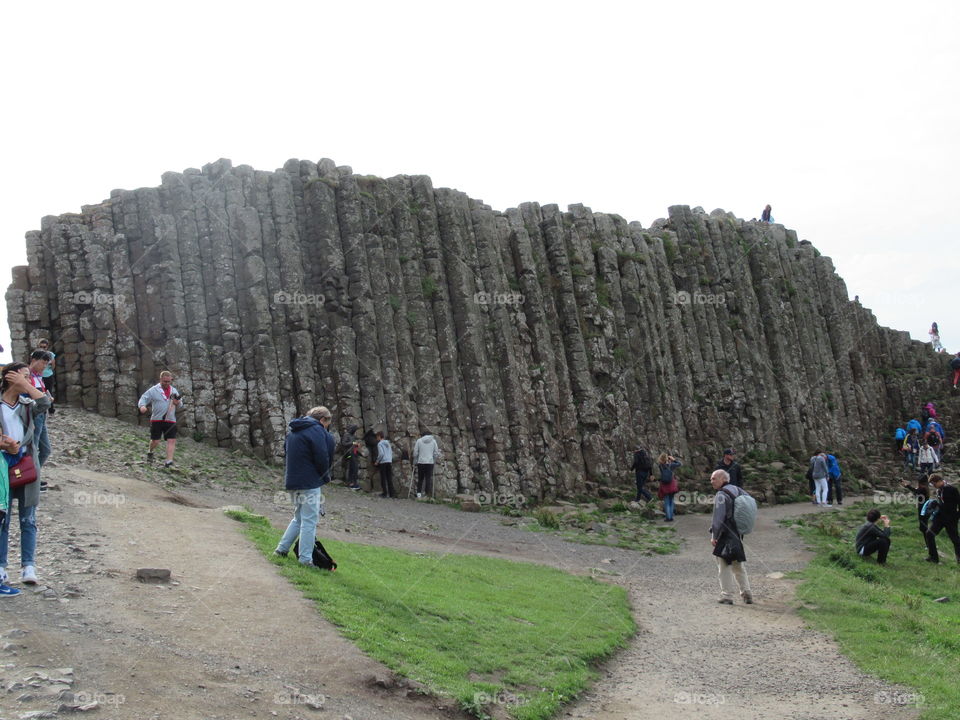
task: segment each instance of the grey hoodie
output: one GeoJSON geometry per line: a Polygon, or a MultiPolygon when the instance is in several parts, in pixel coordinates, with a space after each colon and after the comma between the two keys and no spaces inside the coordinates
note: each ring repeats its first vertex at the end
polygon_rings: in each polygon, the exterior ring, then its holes
{"type": "Polygon", "coordinates": [[[827,478],[828,474],[828,469],[827,460],[823,455],[819,454],[812,457],[810,461],[811,463],[812,477],[815,479],[820,479],[827,478]]]}
{"type": "Polygon", "coordinates": [[[430,434],[426,434],[417,440],[414,448],[413,457],[414,464],[433,464],[439,459],[440,453],[439,447],[434,437],[430,434]]]}

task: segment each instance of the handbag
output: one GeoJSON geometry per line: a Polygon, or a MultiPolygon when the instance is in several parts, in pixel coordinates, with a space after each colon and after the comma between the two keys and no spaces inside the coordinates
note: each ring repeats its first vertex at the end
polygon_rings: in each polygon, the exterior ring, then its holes
{"type": "Polygon", "coordinates": [[[14,489],[28,485],[36,481],[38,477],[36,467],[31,454],[26,452],[17,464],[9,467],[9,485],[10,489],[14,489]]]}

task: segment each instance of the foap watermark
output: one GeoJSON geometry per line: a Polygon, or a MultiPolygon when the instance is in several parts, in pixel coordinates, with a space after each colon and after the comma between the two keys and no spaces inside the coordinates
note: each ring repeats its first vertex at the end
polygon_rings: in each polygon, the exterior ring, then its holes
{"type": "Polygon", "coordinates": [[[72,294],[72,303],[79,305],[120,306],[126,304],[126,299],[123,295],[103,293],[96,291],[79,291],[72,294]]]}
{"type": "Polygon", "coordinates": [[[527,500],[525,496],[520,494],[512,494],[492,492],[480,492],[475,494],[474,498],[476,503],[480,505],[501,506],[508,506],[518,508],[526,504],[527,500]]]}
{"type": "Polygon", "coordinates": [[[326,701],[326,697],[322,694],[309,694],[300,692],[299,690],[294,689],[274,694],[274,704],[292,706],[306,706],[313,709],[322,709],[326,701]]]}
{"type": "Polygon", "coordinates": [[[674,501],[676,505],[713,505],[715,502],[715,494],[711,494],[689,491],[680,491],[675,496],[674,501]]]}
{"type": "Polygon", "coordinates": [[[909,693],[894,691],[878,691],[874,696],[874,703],[882,705],[888,705],[905,706],[910,705],[917,706],[925,703],[925,696],[921,693],[909,693]]]}
{"type": "Polygon", "coordinates": [[[479,305],[485,306],[492,305],[519,305],[524,303],[524,296],[518,292],[495,292],[491,293],[483,291],[480,291],[474,294],[474,302],[479,305]]]}
{"type": "Polygon", "coordinates": [[[723,694],[708,692],[696,692],[678,691],[674,697],[674,702],[678,704],[707,705],[724,705],[726,701],[723,694]]]}
{"type": "Polygon", "coordinates": [[[124,695],[120,694],[107,693],[83,691],[74,694],[72,700],[74,705],[79,706],[111,706],[118,707],[126,703],[126,699],[124,695]]]}
{"type": "Polygon", "coordinates": [[[726,301],[726,295],[722,293],[718,293],[714,294],[695,291],[691,293],[687,291],[677,291],[672,298],[674,305],[725,305],[726,301]]]}
{"type": "Polygon", "coordinates": [[[526,705],[530,700],[522,695],[517,695],[509,691],[501,690],[495,694],[480,692],[475,693],[473,697],[473,706],[479,708],[493,705],[516,706],[526,705]]]}
{"type": "Polygon", "coordinates": [[[873,503],[879,505],[889,505],[912,504],[916,503],[916,496],[901,492],[874,491],[873,498],[873,503]]]}
{"type": "Polygon", "coordinates": [[[273,300],[275,304],[286,305],[311,305],[322,306],[325,302],[325,296],[321,294],[310,294],[299,292],[299,291],[291,293],[284,291],[279,291],[274,294],[273,300]]]}
{"type": "Polygon", "coordinates": [[[117,494],[100,492],[76,491],[73,496],[73,502],[75,505],[96,506],[118,506],[126,503],[124,494],[117,494]]]}

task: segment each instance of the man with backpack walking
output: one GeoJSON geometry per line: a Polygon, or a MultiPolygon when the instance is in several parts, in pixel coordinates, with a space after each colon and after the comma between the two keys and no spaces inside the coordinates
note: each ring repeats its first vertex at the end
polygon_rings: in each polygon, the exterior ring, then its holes
{"type": "Polygon", "coordinates": [[[636,495],[635,502],[640,502],[641,498],[648,502],[652,500],[652,496],[645,486],[652,470],[652,459],[643,446],[638,446],[634,452],[633,463],[630,468],[635,471],[636,495]]]}
{"type": "Polygon", "coordinates": [[[733,605],[735,592],[738,587],[742,599],[745,604],[753,604],[752,595],[746,570],[743,565],[746,560],[742,539],[743,535],[735,519],[735,503],[739,496],[750,497],[742,488],[730,484],[730,477],[725,470],[715,470],[710,477],[711,486],[716,490],[713,517],[710,530],[713,553],[717,561],[721,593],[719,604],[733,605]]]}

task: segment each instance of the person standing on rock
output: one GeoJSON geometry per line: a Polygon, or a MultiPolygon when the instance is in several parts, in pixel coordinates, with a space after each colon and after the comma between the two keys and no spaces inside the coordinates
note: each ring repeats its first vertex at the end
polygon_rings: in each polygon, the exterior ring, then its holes
{"type": "Polygon", "coordinates": [[[925,437],[920,447],[919,454],[919,463],[921,472],[927,476],[931,473],[937,461],[937,457],[934,448],[930,446],[925,437]]]}
{"type": "Polygon", "coordinates": [[[735,497],[745,493],[741,487],[729,485],[729,475],[723,470],[716,470],[711,474],[710,481],[715,491],[714,509],[710,531],[713,554],[716,558],[721,589],[719,603],[732,605],[737,587],[744,604],[753,604],[752,595],[746,570],[743,566],[746,560],[742,537],[737,528],[733,513],[735,497]]]}
{"type": "Polygon", "coordinates": [[[936,352],[945,352],[942,344],[937,322],[933,322],[931,328],[928,332],[932,348],[936,352]]]}
{"type": "Polygon", "coordinates": [[[415,444],[413,454],[413,462],[417,469],[417,488],[416,497],[420,498],[425,492],[428,497],[433,497],[433,474],[435,465],[441,456],[439,446],[434,437],[427,429],[423,427],[421,436],[415,444]]]}
{"type": "Polygon", "coordinates": [[[960,522],[960,491],[954,486],[946,482],[941,474],[932,474],[929,479],[930,484],[936,492],[939,503],[939,508],[933,516],[926,533],[926,541],[929,554],[927,562],[939,563],[939,556],[936,544],[936,536],[941,530],[945,530],[953,545],[957,562],[960,563],[960,534],[958,534],[958,522],[960,522]]]}
{"type": "Polygon", "coordinates": [[[294,507],[294,515],[274,551],[276,555],[286,556],[292,546],[299,540],[299,561],[301,565],[313,566],[312,557],[316,536],[316,529],[323,506],[322,486],[330,481],[331,471],[336,449],[334,437],[328,430],[332,417],[330,410],[322,405],[310,410],[305,417],[296,418],[289,423],[290,431],[285,438],[285,465],[284,482],[294,507]]]}
{"type": "Polygon", "coordinates": [[[912,469],[916,471],[920,447],[920,438],[917,429],[911,427],[909,433],[905,439],[902,446],[905,454],[905,461],[912,469]]]}
{"type": "Polygon", "coordinates": [[[668,453],[661,453],[658,457],[660,476],[658,491],[658,496],[664,503],[665,522],[670,522],[674,521],[675,507],[675,496],[679,489],[677,479],[673,472],[681,466],[681,462],[668,453]]]}
{"type": "Polygon", "coordinates": [[[889,517],[882,515],[878,509],[870,509],[866,516],[866,521],[858,530],[855,540],[855,549],[862,558],[866,558],[876,552],[878,564],[885,565],[891,542],[890,537],[891,533],[889,517]],[[877,525],[878,521],[883,523],[884,527],[882,531],[877,525]]]}
{"type": "Polygon", "coordinates": [[[9,532],[13,501],[17,500],[20,534],[21,568],[21,581],[26,584],[37,584],[35,556],[37,538],[36,513],[40,498],[40,471],[37,459],[38,451],[35,440],[35,418],[46,413],[50,406],[48,395],[36,388],[31,380],[29,367],[22,363],[12,363],[3,368],[0,384],[0,415],[3,437],[12,438],[12,443],[8,441],[5,457],[1,460],[13,468],[29,456],[38,476],[34,481],[9,490],[10,507],[0,526],[0,583],[5,583],[8,576],[7,571],[9,532]]]}
{"type": "Polygon", "coordinates": [[[743,487],[742,473],[742,469],[738,462],[735,461],[735,452],[733,448],[728,448],[723,451],[723,456],[716,466],[714,470],[724,470],[729,475],[729,484],[738,487],[743,487]]]}
{"type": "MultiPolygon", "coordinates": [[[[41,376],[47,390],[50,394],[52,400],[55,404],[56,384],[55,373],[56,355],[52,350],[50,346],[50,341],[46,338],[41,338],[37,344],[37,349],[45,351],[49,353],[51,358],[46,368],[43,369],[41,376]]],[[[52,404],[47,414],[52,417],[57,409],[52,404]]]]}
{"type": "Polygon", "coordinates": [[[149,407],[151,412],[150,444],[146,459],[151,462],[154,458],[154,450],[162,439],[166,440],[166,459],[164,463],[165,468],[172,467],[176,444],[177,431],[176,410],[182,403],[182,397],[176,388],[172,386],[173,374],[165,370],[160,373],[159,382],[143,393],[138,402],[139,412],[144,415],[149,407]]]}
{"type": "Polygon", "coordinates": [[[814,483],[815,504],[822,507],[830,507],[827,501],[828,481],[828,464],[826,455],[823,453],[818,453],[810,458],[810,474],[814,483]]]}
{"type": "Polygon", "coordinates": [[[950,361],[950,367],[953,372],[953,388],[955,391],[958,387],[958,383],[960,383],[960,352],[958,352],[954,358],[950,361]]]}
{"type": "Polygon", "coordinates": [[[772,208],[770,204],[767,204],[762,212],[761,218],[761,222],[768,224],[772,222],[772,208]]]}
{"type": "Polygon", "coordinates": [[[649,502],[652,498],[651,493],[647,490],[645,486],[652,470],[652,460],[646,449],[641,446],[637,446],[634,453],[631,468],[635,472],[636,494],[635,502],[640,502],[642,499],[649,502]]]}
{"type": "Polygon", "coordinates": [[[384,431],[377,431],[376,436],[378,441],[377,448],[376,465],[380,474],[381,490],[381,496],[393,498],[397,497],[392,484],[392,449],[389,441],[385,436],[384,431]]]}

